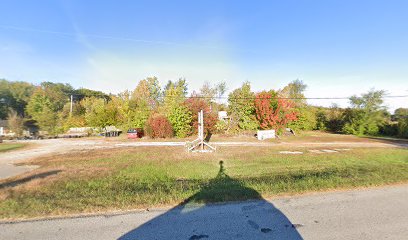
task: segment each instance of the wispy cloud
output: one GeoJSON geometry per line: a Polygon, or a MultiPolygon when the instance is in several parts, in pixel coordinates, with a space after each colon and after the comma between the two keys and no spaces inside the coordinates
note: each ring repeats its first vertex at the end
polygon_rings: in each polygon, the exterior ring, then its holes
{"type": "Polygon", "coordinates": [[[219,82],[217,81],[226,81],[229,86],[233,85],[237,80],[240,74],[237,66],[226,62],[208,61],[203,61],[198,58],[189,62],[169,61],[156,59],[154,60],[139,59],[130,57],[121,57],[110,55],[100,55],[87,58],[88,67],[84,69],[83,75],[85,80],[86,87],[96,88],[104,91],[117,93],[126,89],[134,90],[139,80],[149,76],[157,76],[163,85],[169,80],[175,80],[182,77],[188,80],[190,90],[198,90],[205,81],[219,82]]]}

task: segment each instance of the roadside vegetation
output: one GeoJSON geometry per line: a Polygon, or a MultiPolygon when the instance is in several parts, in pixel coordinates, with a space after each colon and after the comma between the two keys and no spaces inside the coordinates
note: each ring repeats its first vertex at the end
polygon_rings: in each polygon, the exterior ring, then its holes
{"type": "MultiPolygon", "coordinates": [[[[211,141],[236,141],[242,138],[245,142],[258,141],[253,137],[257,130],[275,129],[284,141],[293,142],[289,150],[279,146],[273,148],[257,147],[224,147],[211,154],[197,155],[184,153],[182,149],[171,147],[155,147],[131,149],[115,149],[73,153],[37,159],[23,164],[40,165],[38,169],[14,178],[0,181],[0,218],[17,218],[124,209],[142,208],[180,203],[187,200],[200,203],[233,201],[251,199],[257,196],[269,197],[284,194],[295,194],[304,192],[408,182],[408,150],[395,148],[352,149],[348,151],[324,154],[312,153],[300,147],[294,147],[296,142],[315,141],[317,135],[320,141],[363,141],[366,136],[386,136],[408,138],[408,110],[404,108],[397,109],[392,115],[383,105],[385,91],[372,90],[359,96],[351,96],[349,108],[311,106],[307,102],[303,93],[307,87],[301,80],[295,80],[281,89],[267,89],[257,92],[252,91],[250,82],[245,82],[226,96],[227,86],[222,82],[215,84],[206,83],[197,91],[192,91],[189,96],[187,79],[170,80],[162,87],[157,77],[149,77],[138,82],[133,90],[113,95],[88,89],[75,89],[68,84],[45,82],[38,85],[22,82],[0,81],[0,119],[7,119],[7,128],[18,137],[23,137],[27,129],[38,129],[43,134],[52,136],[66,132],[69,128],[88,127],[97,133],[109,126],[115,126],[125,131],[131,128],[141,128],[154,141],[173,141],[176,137],[184,141],[195,138],[198,122],[197,113],[203,109],[205,117],[204,128],[211,141]],[[303,155],[283,155],[278,152],[280,148],[284,151],[304,151],[303,155]],[[296,137],[285,139],[286,127],[296,131],[296,137]],[[218,119],[220,111],[228,113],[226,119],[218,119]]],[[[0,152],[21,147],[17,144],[12,147],[0,143],[0,152]]]]}
{"type": "Polygon", "coordinates": [[[88,89],[75,89],[69,84],[46,82],[36,85],[25,82],[14,82],[0,79],[0,98],[4,104],[0,104],[0,119],[7,119],[8,127],[17,137],[21,137],[26,129],[38,129],[44,134],[54,136],[60,133],[64,133],[71,128],[90,127],[97,133],[102,131],[106,126],[115,126],[124,131],[133,128],[145,129],[146,134],[153,138],[167,138],[172,137],[183,138],[195,135],[197,130],[197,112],[204,110],[206,133],[218,134],[239,134],[265,129],[275,129],[280,135],[288,127],[296,131],[320,130],[334,133],[377,136],[388,136],[408,138],[408,108],[399,108],[392,114],[384,107],[383,100],[387,93],[381,90],[372,90],[359,96],[350,96],[350,108],[341,108],[334,104],[330,107],[309,106],[303,94],[307,86],[302,80],[294,80],[281,89],[267,89],[257,92],[252,91],[250,82],[245,82],[238,88],[231,90],[226,97],[227,87],[224,82],[213,84],[207,82],[199,89],[188,94],[188,83],[186,79],[170,80],[162,87],[157,77],[149,77],[134,84],[136,88],[117,94],[108,94],[88,89]],[[227,119],[218,119],[218,111],[227,111],[227,119]],[[72,110],[70,101],[71,97],[73,101],[72,110]]]}
{"type": "Polygon", "coordinates": [[[5,219],[56,215],[113,210],[121,210],[178,204],[188,199],[198,203],[220,202],[251,199],[259,193],[263,197],[271,197],[283,194],[295,194],[313,191],[322,191],[332,189],[361,187],[408,182],[408,150],[400,148],[382,148],[352,149],[336,153],[318,154],[309,152],[307,148],[298,147],[289,151],[304,151],[303,155],[289,155],[279,154],[279,150],[289,150],[282,147],[221,147],[213,154],[191,154],[183,152],[183,148],[167,147],[147,147],[103,150],[45,157],[28,162],[42,167],[27,174],[4,181],[0,181],[0,218],[5,219]],[[220,172],[220,161],[223,161],[223,168],[220,172]]]}
{"type": "Polygon", "coordinates": [[[21,148],[25,146],[25,144],[17,143],[1,143],[0,146],[0,153],[3,152],[9,151],[21,148]]]}

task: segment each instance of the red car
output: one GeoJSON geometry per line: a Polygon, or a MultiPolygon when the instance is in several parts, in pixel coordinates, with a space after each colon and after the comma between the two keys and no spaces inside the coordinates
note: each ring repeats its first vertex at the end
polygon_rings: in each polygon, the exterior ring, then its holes
{"type": "Polygon", "coordinates": [[[134,129],[130,129],[127,131],[127,135],[128,139],[133,139],[142,138],[144,136],[144,132],[143,129],[139,128],[132,128],[134,129]]]}

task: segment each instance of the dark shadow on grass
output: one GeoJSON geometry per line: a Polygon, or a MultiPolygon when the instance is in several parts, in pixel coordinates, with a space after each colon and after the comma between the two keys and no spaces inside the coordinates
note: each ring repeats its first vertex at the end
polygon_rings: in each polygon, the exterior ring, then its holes
{"type": "Polygon", "coordinates": [[[268,201],[264,200],[258,192],[245,186],[239,181],[229,177],[225,172],[222,161],[221,160],[219,174],[213,179],[197,193],[187,199],[176,207],[136,228],[120,237],[121,240],[136,239],[140,240],[145,239],[184,239],[188,240],[205,239],[302,239],[296,228],[303,225],[297,224],[293,224],[281,211],[268,201]],[[239,203],[221,204],[209,204],[216,202],[236,201],[237,200],[253,200],[239,203]]]}
{"type": "Polygon", "coordinates": [[[0,189],[6,188],[9,187],[13,187],[23,184],[32,180],[37,179],[45,178],[52,175],[58,174],[62,170],[53,170],[51,171],[45,172],[37,174],[32,175],[24,178],[9,182],[1,183],[0,185],[0,189]]]}

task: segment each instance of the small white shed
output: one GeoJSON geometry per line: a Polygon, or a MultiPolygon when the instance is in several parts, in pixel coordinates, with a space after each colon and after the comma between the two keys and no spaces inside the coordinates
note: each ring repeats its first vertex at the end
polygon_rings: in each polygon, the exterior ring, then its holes
{"type": "Polygon", "coordinates": [[[275,130],[258,130],[257,132],[257,136],[258,140],[272,139],[276,137],[275,130]]]}
{"type": "Polygon", "coordinates": [[[219,111],[218,114],[218,119],[221,120],[227,120],[229,118],[227,112],[228,111],[219,111]]]}

